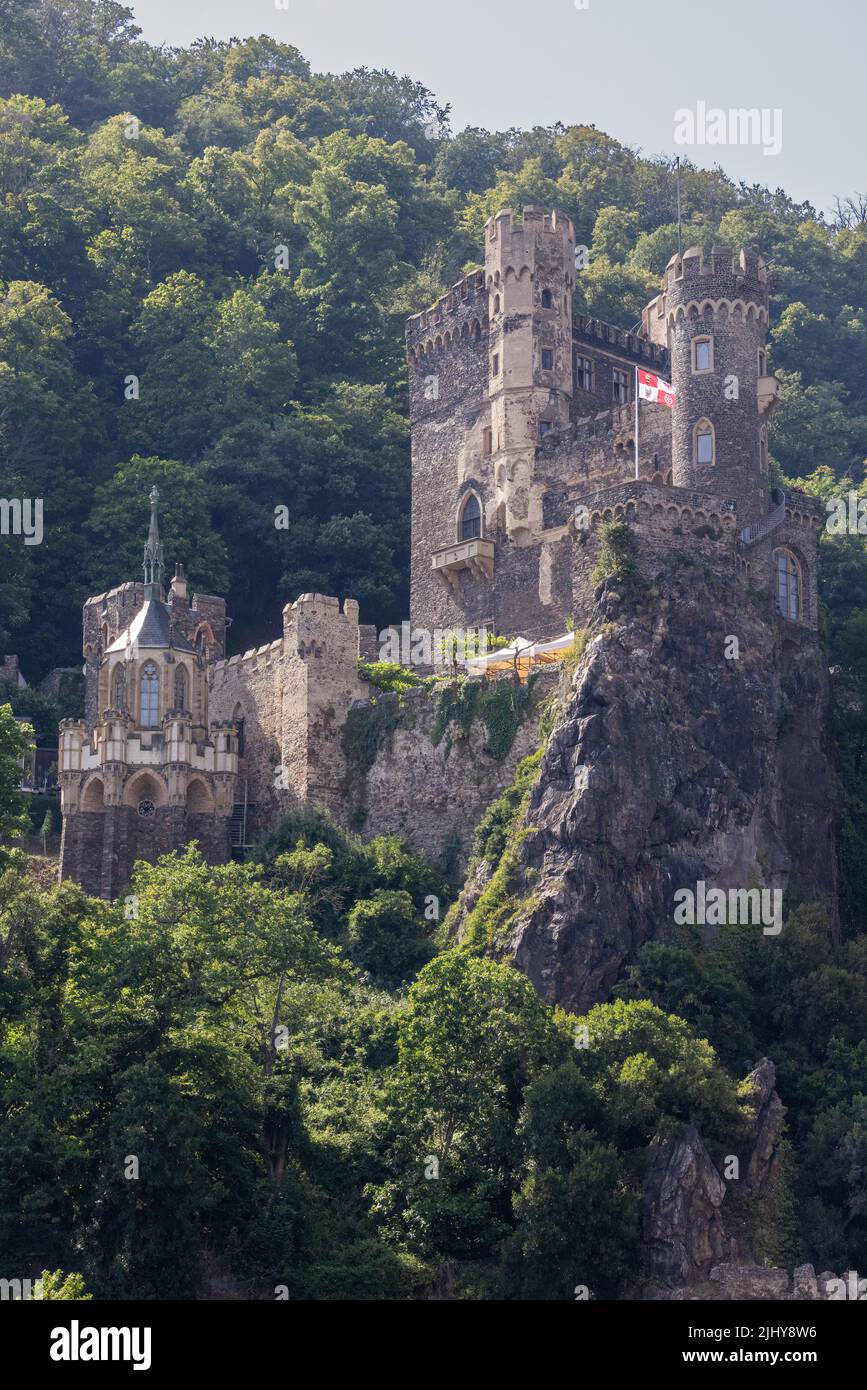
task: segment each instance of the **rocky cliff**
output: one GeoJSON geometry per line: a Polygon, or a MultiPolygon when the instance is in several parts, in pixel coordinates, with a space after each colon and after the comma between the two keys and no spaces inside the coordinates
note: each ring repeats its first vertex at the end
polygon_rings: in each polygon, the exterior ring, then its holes
{"type": "Polygon", "coordinates": [[[650,584],[635,575],[606,579],[597,586],[583,652],[571,676],[533,788],[500,866],[482,863],[465,890],[457,916],[458,931],[523,970],[546,1000],[580,1013],[604,998],[645,941],[674,937],[675,892],[704,882],[709,889],[779,889],[827,903],[833,930],[835,891],[830,769],[823,742],[830,686],[816,634],[776,618],[765,595],[751,591],[728,563],[715,564],[678,556],[650,584]],[[492,911],[492,896],[510,898],[513,912],[492,911]]]}

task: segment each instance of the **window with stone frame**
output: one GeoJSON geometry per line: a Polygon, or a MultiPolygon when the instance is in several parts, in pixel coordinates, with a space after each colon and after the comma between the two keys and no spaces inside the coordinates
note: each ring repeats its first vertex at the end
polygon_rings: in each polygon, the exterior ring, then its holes
{"type": "Polygon", "coordinates": [[[615,404],[626,404],[629,400],[629,377],[626,371],[615,367],[612,372],[612,396],[615,404]]]}
{"type": "Polygon", "coordinates": [[[594,364],[592,359],[583,355],[575,354],[575,388],[591,393],[594,389],[594,364]]]}
{"type": "Polygon", "coordinates": [[[126,693],[126,674],[124,664],[119,664],[115,669],[113,677],[112,700],[112,707],[121,711],[125,709],[126,693]]]}
{"type": "Polygon", "coordinates": [[[140,681],[140,725],[144,728],[157,728],[159,721],[159,677],[157,668],[153,662],[147,662],[143,668],[140,681]]]}
{"type": "Polygon", "coordinates": [[[554,367],[554,353],[552,348],[543,347],[541,350],[541,369],[547,371],[552,371],[554,367]]]}
{"type": "Polygon", "coordinates": [[[179,711],[187,710],[187,686],[186,673],[183,666],[178,666],[175,673],[174,684],[174,708],[179,711]]]}
{"type": "Polygon", "coordinates": [[[481,510],[478,498],[474,493],[469,493],[463,503],[460,514],[459,525],[459,540],[463,542],[481,537],[481,510]]]}
{"type": "Polygon", "coordinates": [[[773,556],[775,591],[778,610],[782,617],[789,621],[799,621],[801,616],[802,596],[802,589],[800,565],[793,555],[788,550],[776,550],[773,556]]]}
{"type": "Polygon", "coordinates": [[[715,463],[715,437],[713,425],[708,420],[701,420],[696,424],[694,432],[694,460],[696,464],[711,465],[715,463]]]}
{"type": "Polygon", "coordinates": [[[702,335],[692,339],[692,372],[698,374],[712,372],[714,364],[713,353],[713,338],[709,335],[702,335]]]}

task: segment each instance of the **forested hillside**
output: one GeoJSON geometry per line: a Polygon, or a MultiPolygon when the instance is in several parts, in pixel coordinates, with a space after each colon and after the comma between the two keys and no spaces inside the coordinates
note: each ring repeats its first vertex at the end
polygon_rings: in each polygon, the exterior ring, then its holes
{"type": "MultiPolygon", "coordinates": [[[[822,636],[832,669],[841,941],[814,903],[786,902],[786,953],[736,930],[713,952],[688,931],[674,945],[648,944],[607,1001],[578,1020],[544,1004],[523,974],[450,937],[446,914],[461,885],[389,835],[366,844],[311,814],[286,821],[241,864],[210,868],[194,849],[138,869],[127,899],[109,905],[37,874],[15,847],[22,731],[3,705],[10,696],[48,738],[57,713],[41,696],[0,689],[0,1244],[8,1271],[59,1270],[99,1298],[448,1298],[634,1296],[642,1281],[638,1208],[649,1144],[695,1124],[715,1162],[744,1149],[754,1117],[740,1078],[762,1052],[776,1060],[791,1128],[773,1211],[745,1214],[756,1259],[843,1269],[867,1264],[867,958],[862,884],[867,840],[867,554],[862,536],[823,536],[822,636]]],[[[587,124],[521,131],[454,130],[433,92],[385,70],[317,75],[294,47],[263,37],[158,50],[141,41],[130,9],[111,0],[0,0],[0,494],[45,499],[45,541],[30,548],[0,537],[0,652],[16,652],[28,679],[80,660],[81,600],[139,572],[149,489],[158,484],[167,564],[183,559],[195,588],[228,595],[233,651],[273,637],[283,604],[307,589],[360,599],[363,622],[400,621],[408,611],[409,455],[403,324],[480,258],[484,219],[503,205],[561,207],[590,253],[576,290],[576,308],[631,328],[677,245],[673,160],[646,158],[587,124]],[[278,505],[289,507],[289,530],[274,527],[278,505]]],[[[784,382],[771,443],[777,474],[823,496],[867,489],[867,205],[849,188],[830,221],[785,195],[683,164],[684,243],[757,245],[772,266],[771,367],[784,382]]],[[[509,917],[508,861],[542,756],[538,751],[477,829],[475,859],[498,865],[485,899],[509,917]]]]}

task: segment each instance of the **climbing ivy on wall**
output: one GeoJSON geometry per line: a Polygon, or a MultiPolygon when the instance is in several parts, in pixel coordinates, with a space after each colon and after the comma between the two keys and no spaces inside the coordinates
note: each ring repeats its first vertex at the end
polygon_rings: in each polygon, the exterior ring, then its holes
{"type": "Polygon", "coordinates": [[[387,695],[382,698],[350,709],[342,733],[342,747],[346,764],[345,791],[348,801],[357,803],[351,818],[359,829],[366,817],[364,802],[364,790],[367,775],[374,764],[380,749],[390,744],[400,718],[400,710],[397,695],[387,695]]]}
{"type": "Polygon", "coordinates": [[[484,681],[466,680],[447,686],[439,694],[435,719],[431,735],[435,747],[447,737],[447,756],[454,742],[468,740],[474,720],[479,719],[485,726],[487,733],[487,750],[500,762],[509,754],[518,730],[532,707],[535,676],[533,672],[525,685],[515,680],[484,681]]]}

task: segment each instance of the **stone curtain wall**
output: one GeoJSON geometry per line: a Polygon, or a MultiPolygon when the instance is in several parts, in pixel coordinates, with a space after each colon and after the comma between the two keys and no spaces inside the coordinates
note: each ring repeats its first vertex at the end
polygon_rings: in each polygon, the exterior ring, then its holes
{"type": "Polygon", "coordinates": [[[436,744],[432,741],[439,714],[439,693],[416,690],[401,698],[387,694],[355,706],[350,720],[360,725],[347,759],[346,793],[339,819],[368,839],[386,833],[401,835],[414,849],[423,851],[433,861],[453,847],[463,865],[469,857],[475,828],[490,803],[512,783],[518,762],[540,746],[540,718],[560,679],[559,666],[539,668],[530,695],[530,706],[505,756],[500,761],[490,751],[488,730],[480,717],[473,720],[465,738],[456,724],[447,727],[436,744]]]}

